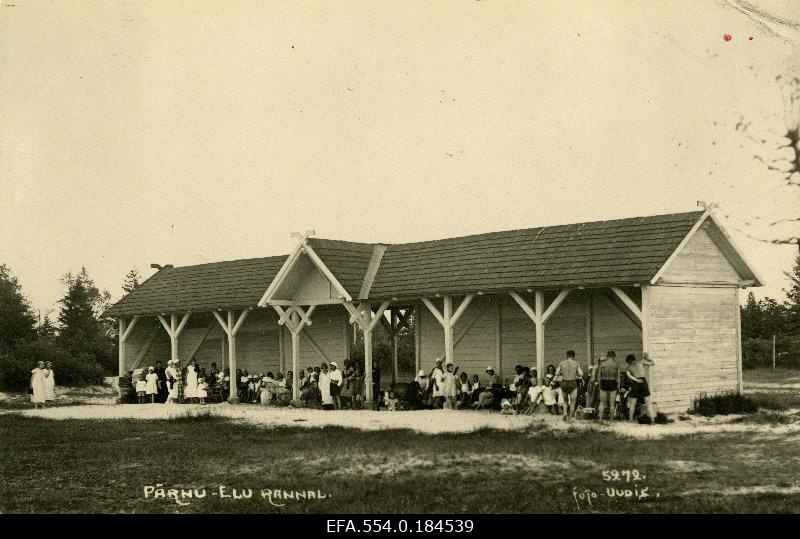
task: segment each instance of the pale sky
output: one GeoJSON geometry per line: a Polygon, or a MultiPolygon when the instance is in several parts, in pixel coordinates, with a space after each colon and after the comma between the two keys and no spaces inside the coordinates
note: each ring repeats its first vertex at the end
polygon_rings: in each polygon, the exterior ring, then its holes
{"type": "MultiPolygon", "coordinates": [[[[123,277],[133,266],[149,277],[151,262],[181,265],[288,253],[294,244],[290,232],[316,229],[317,236],[358,241],[405,242],[516,228],[693,210],[697,200],[716,201],[728,230],[769,285],[756,294],[780,296],[797,246],[775,246],[751,240],[744,234],[768,236],[762,227],[745,225],[798,215],[800,189],[786,189],[753,157],[754,147],[734,127],[742,115],[760,128],[785,109],[776,75],[800,74],[800,28],[772,19],[763,24],[726,1],[569,2],[427,1],[412,2],[184,1],[60,2],[0,0],[0,258],[18,278],[35,309],[54,310],[63,292],[60,275],[85,267],[98,284],[119,300],[123,277]]],[[[755,2],[780,18],[800,20],[800,3],[755,2]]]]}

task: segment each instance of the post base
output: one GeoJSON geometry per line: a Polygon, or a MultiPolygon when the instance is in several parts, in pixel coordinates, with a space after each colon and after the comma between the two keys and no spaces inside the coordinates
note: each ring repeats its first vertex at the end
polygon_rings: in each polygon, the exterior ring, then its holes
{"type": "Polygon", "coordinates": [[[362,409],[369,410],[373,410],[377,411],[377,403],[374,401],[368,400],[364,400],[362,405],[362,409]]]}
{"type": "Polygon", "coordinates": [[[227,400],[228,403],[232,405],[237,404],[239,404],[240,400],[236,397],[229,397],[227,400]]]}

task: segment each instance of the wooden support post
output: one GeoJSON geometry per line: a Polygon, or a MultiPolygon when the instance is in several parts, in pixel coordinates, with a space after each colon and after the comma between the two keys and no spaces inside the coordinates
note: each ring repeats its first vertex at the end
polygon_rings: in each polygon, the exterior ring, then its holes
{"type": "Polygon", "coordinates": [[[171,349],[171,360],[179,362],[178,351],[179,336],[189,320],[191,313],[187,311],[183,316],[180,322],[178,322],[177,313],[171,313],[169,324],[163,315],[158,315],[158,319],[170,337],[171,349]]]}
{"type": "Polygon", "coordinates": [[[399,323],[396,311],[393,308],[390,312],[390,323],[392,330],[391,334],[392,346],[392,361],[393,365],[392,378],[392,383],[396,383],[399,378],[399,358],[398,360],[399,348],[398,336],[399,330],[399,323]]]}
{"type": "Polygon", "coordinates": [[[495,363],[498,370],[498,374],[502,374],[502,305],[501,296],[496,296],[495,313],[495,363]]]}
{"type": "MultiPolygon", "coordinates": [[[[641,304],[640,317],[642,337],[642,346],[643,354],[650,354],[650,307],[648,299],[650,286],[641,286],[641,304]]],[[[660,390],[657,377],[654,372],[656,365],[647,368],[647,379],[651,392],[651,400],[657,414],[658,397],[660,390]]]]}
{"type": "Polygon", "coordinates": [[[124,336],[126,332],[127,323],[125,319],[119,317],[118,322],[118,334],[119,338],[118,349],[118,368],[119,376],[122,377],[125,373],[125,359],[126,357],[125,340],[124,336]]]}
{"type": "MultiPolygon", "coordinates": [[[[299,389],[300,350],[300,330],[297,331],[291,330],[292,336],[292,366],[293,374],[292,397],[295,400],[299,399],[300,394],[299,389]]],[[[297,313],[292,313],[291,318],[294,327],[300,326],[301,322],[297,313]]]]}
{"type": "Polygon", "coordinates": [[[284,338],[284,331],[283,326],[278,326],[277,331],[278,342],[279,352],[279,369],[281,372],[285,372],[285,361],[284,338]]]}
{"type": "Polygon", "coordinates": [[[272,305],[278,315],[278,321],[279,327],[286,325],[290,330],[292,337],[292,369],[293,373],[292,398],[299,399],[299,368],[300,346],[300,334],[306,326],[311,326],[311,316],[316,307],[313,305],[309,306],[305,312],[302,307],[298,305],[293,305],[285,310],[279,305],[272,305]]]}
{"type": "Polygon", "coordinates": [[[212,311],[213,316],[215,317],[222,328],[228,340],[228,360],[230,375],[230,389],[228,401],[231,405],[239,403],[237,390],[239,381],[236,375],[237,364],[236,363],[236,336],[248,315],[251,309],[247,308],[242,311],[237,319],[234,311],[229,309],[227,312],[227,320],[224,320],[218,312],[212,311]]]}
{"type": "Polygon", "coordinates": [[[357,323],[361,327],[364,334],[364,352],[365,396],[365,405],[370,406],[374,398],[373,384],[372,365],[373,361],[372,352],[373,345],[372,340],[372,332],[383,316],[383,314],[390,304],[390,301],[384,301],[375,313],[373,313],[370,302],[363,302],[357,307],[348,302],[341,304],[347,309],[350,314],[350,320],[357,323]]]}
{"type": "Polygon", "coordinates": [[[421,338],[421,310],[418,303],[414,308],[414,327],[415,349],[415,375],[421,368],[422,339],[421,338]]]}
{"type": "Polygon", "coordinates": [[[373,353],[372,330],[368,330],[364,329],[364,354],[365,394],[365,400],[368,405],[371,406],[374,400],[373,379],[373,353]]]}
{"type": "Polygon", "coordinates": [[[445,296],[443,299],[443,312],[439,312],[435,305],[427,298],[421,298],[422,301],[441,324],[444,331],[445,356],[446,360],[445,363],[454,362],[454,346],[453,329],[460,318],[466,311],[469,305],[474,298],[476,294],[467,294],[461,302],[457,309],[453,312],[452,296],[445,296]]]}
{"type": "Polygon", "coordinates": [[[343,333],[345,357],[348,359],[352,359],[352,343],[350,337],[350,326],[346,312],[342,314],[343,333]]]}
{"type": "Polygon", "coordinates": [[[591,291],[587,290],[585,292],[585,313],[586,329],[587,367],[594,366],[593,332],[593,299],[591,291]]]}
{"type": "Polygon", "coordinates": [[[539,381],[542,381],[544,376],[544,368],[545,362],[544,355],[545,351],[544,342],[544,295],[541,290],[535,290],[535,310],[536,318],[535,322],[536,356],[537,374],[539,381]]]}

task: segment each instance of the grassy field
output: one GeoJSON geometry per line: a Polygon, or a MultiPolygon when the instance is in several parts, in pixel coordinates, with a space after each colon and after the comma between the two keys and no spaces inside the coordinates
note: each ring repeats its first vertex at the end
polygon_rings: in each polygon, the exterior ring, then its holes
{"type": "MultiPolygon", "coordinates": [[[[405,430],[363,431],[341,428],[264,427],[205,414],[162,421],[118,420],[51,420],[21,416],[13,412],[0,415],[0,456],[5,464],[0,471],[0,513],[84,512],[183,513],[203,512],[442,513],[568,513],[583,512],[698,513],[797,512],[800,507],[800,437],[796,428],[800,420],[796,407],[798,391],[758,389],[758,394],[779,395],[783,407],[731,420],[750,429],[740,432],[707,432],[650,439],[625,436],[612,430],[556,429],[542,423],[513,432],[484,429],[458,434],[421,434],[405,430]],[[156,498],[146,487],[160,484],[166,489],[206,488],[206,498],[156,498]],[[326,498],[282,499],[262,491],[321,491],[326,498]],[[223,494],[252,490],[252,498],[235,499],[219,496],[223,494]],[[631,491],[631,497],[608,497],[608,488],[631,491]],[[637,497],[645,488],[647,497],[637,497]]],[[[745,373],[753,383],[797,383],[797,379],[772,377],[772,373],[745,373]]]]}

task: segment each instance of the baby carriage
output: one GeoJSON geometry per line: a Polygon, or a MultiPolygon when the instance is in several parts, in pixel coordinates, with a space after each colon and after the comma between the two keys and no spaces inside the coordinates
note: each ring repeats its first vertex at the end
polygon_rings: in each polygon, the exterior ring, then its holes
{"type": "Polygon", "coordinates": [[[415,381],[409,383],[403,382],[395,383],[390,386],[390,389],[398,400],[397,410],[418,410],[424,408],[423,397],[420,391],[420,385],[415,381]]]}

